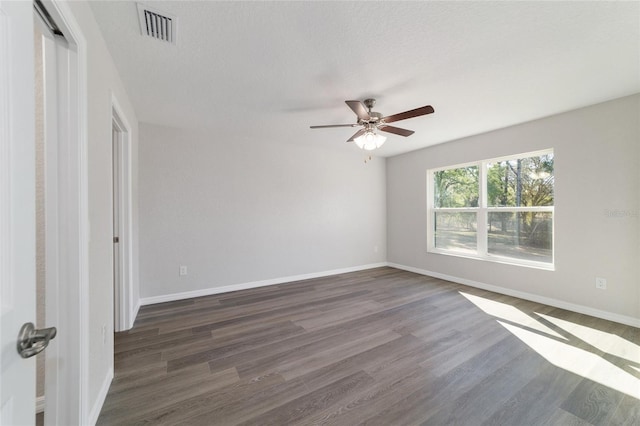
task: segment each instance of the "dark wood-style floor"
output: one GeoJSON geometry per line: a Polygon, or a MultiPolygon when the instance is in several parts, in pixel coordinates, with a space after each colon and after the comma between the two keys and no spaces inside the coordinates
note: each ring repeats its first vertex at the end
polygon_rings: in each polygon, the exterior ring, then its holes
{"type": "Polygon", "coordinates": [[[383,425],[427,424],[432,425],[640,425],[640,330],[559,309],[390,268],[380,268],[354,273],[143,307],[132,330],[115,335],[115,376],[97,424],[284,425],[294,424],[383,425]]]}

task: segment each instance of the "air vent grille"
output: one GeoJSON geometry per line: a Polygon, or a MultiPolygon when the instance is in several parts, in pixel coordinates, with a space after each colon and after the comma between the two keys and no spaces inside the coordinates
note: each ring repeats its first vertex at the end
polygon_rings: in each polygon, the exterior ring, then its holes
{"type": "Polygon", "coordinates": [[[137,4],[141,31],[142,35],[151,37],[155,39],[174,44],[176,43],[176,18],[173,16],[157,10],[148,7],[142,4],[137,4]]]}

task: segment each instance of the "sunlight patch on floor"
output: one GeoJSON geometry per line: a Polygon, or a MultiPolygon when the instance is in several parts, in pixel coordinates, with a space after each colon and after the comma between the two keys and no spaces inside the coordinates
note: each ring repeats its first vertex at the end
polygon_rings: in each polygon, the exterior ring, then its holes
{"type": "Polygon", "coordinates": [[[589,344],[604,352],[614,355],[640,365],[640,346],[637,345],[617,335],[605,332],[578,324],[543,314],[537,314],[559,327],[565,330],[589,344]]]}
{"type": "Polygon", "coordinates": [[[499,323],[526,344],[554,365],[640,400],[640,380],[632,375],[595,354],[524,329],[498,320],[499,323]]]}
{"type": "Polygon", "coordinates": [[[556,332],[520,310],[510,305],[462,292],[458,292],[486,313],[493,316],[519,324],[555,337],[557,338],[566,340],[565,338],[556,332]]]}
{"type": "Polygon", "coordinates": [[[529,315],[511,305],[466,293],[458,292],[487,314],[496,317],[498,323],[552,364],[558,367],[640,400],[640,379],[634,376],[634,371],[640,372],[640,346],[619,336],[544,314],[535,313],[539,318],[529,315]],[[576,338],[596,349],[597,354],[571,344],[576,338]],[[599,355],[599,351],[614,356],[620,359],[621,368],[599,355]],[[541,318],[570,335],[568,339],[542,323],[541,318]]]}

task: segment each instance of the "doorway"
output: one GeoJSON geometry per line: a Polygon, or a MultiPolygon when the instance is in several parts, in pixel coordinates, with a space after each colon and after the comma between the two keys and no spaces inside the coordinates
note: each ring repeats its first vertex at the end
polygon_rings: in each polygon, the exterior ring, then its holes
{"type": "MultiPolygon", "coordinates": [[[[44,37],[52,38],[53,34],[37,12],[34,16],[34,36],[35,100],[35,183],[36,255],[36,328],[46,328],[46,260],[45,251],[46,245],[45,182],[45,109],[44,104],[45,100],[44,37]]],[[[36,424],[44,424],[43,415],[45,404],[44,396],[45,378],[45,353],[41,353],[36,356],[36,424]]]]}
{"type": "Polygon", "coordinates": [[[36,220],[36,229],[41,228],[41,238],[37,240],[38,252],[38,266],[42,269],[36,294],[40,304],[37,308],[45,324],[59,328],[57,335],[43,354],[44,375],[37,378],[44,381],[43,394],[36,399],[37,408],[44,410],[44,424],[83,424],[88,416],[86,405],[88,358],[88,203],[86,157],[86,118],[83,112],[86,108],[86,72],[84,39],[67,5],[54,0],[34,0],[34,42],[41,66],[40,75],[36,74],[40,80],[41,96],[39,101],[41,113],[40,157],[36,165],[41,211],[36,220]]]}
{"type": "Polygon", "coordinates": [[[112,189],[113,211],[113,272],[114,280],[113,284],[114,302],[114,331],[123,331],[132,328],[135,315],[133,303],[132,278],[132,238],[131,161],[130,127],[121,114],[119,105],[116,99],[112,95],[112,189]]]}

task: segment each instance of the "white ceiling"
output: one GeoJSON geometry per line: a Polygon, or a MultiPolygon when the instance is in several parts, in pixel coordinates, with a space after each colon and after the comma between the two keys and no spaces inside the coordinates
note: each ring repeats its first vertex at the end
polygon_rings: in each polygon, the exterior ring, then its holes
{"type": "Polygon", "coordinates": [[[204,127],[213,129],[216,141],[287,142],[357,150],[354,144],[344,143],[357,129],[346,128],[309,130],[310,125],[350,123],[356,119],[343,100],[376,97],[376,111],[389,115],[429,104],[435,108],[435,114],[394,123],[417,132],[407,139],[392,134],[376,155],[389,156],[640,92],[640,2],[204,2],[142,2],[178,17],[177,46],[140,36],[136,3],[125,1],[93,2],[91,6],[140,121],[179,127],[204,127]]]}

